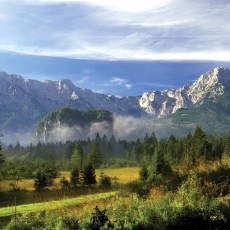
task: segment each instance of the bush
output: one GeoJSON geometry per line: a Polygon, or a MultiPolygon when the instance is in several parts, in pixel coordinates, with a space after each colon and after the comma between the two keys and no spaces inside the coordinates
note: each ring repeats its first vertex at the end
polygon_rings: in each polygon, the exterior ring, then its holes
{"type": "Polygon", "coordinates": [[[187,206],[183,207],[173,214],[171,209],[171,211],[172,215],[168,222],[168,228],[171,229],[228,229],[230,222],[230,212],[229,207],[226,206],[217,202],[204,202],[199,205],[200,206],[194,207],[189,207],[187,206]]]}
{"type": "Polygon", "coordinates": [[[88,229],[95,230],[99,230],[103,228],[104,229],[114,229],[114,225],[111,222],[106,214],[106,212],[107,210],[105,209],[101,211],[98,207],[97,205],[94,209],[95,211],[92,215],[90,221],[90,223],[88,225],[88,229]]]}
{"type": "Polygon", "coordinates": [[[127,183],[127,185],[126,186],[129,192],[134,193],[138,195],[138,197],[145,198],[149,195],[151,187],[150,184],[144,182],[138,181],[134,181],[127,183]]]}
{"type": "Polygon", "coordinates": [[[99,182],[100,186],[106,188],[110,188],[112,184],[112,179],[108,176],[106,176],[102,171],[100,174],[99,182]]]}
{"type": "Polygon", "coordinates": [[[17,218],[12,218],[10,222],[6,227],[5,230],[24,230],[39,229],[43,229],[45,226],[43,213],[38,215],[33,213],[26,213],[20,216],[15,217],[17,218]]]}
{"type": "Polygon", "coordinates": [[[52,229],[69,230],[76,230],[80,229],[79,227],[78,220],[73,216],[62,216],[64,217],[60,217],[56,220],[55,224],[52,229]]]}
{"type": "Polygon", "coordinates": [[[48,186],[49,185],[47,176],[44,172],[40,171],[38,171],[35,176],[34,181],[34,186],[35,190],[39,192],[42,189],[48,186]]]}
{"type": "Polygon", "coordinates": [[[70,182],[63,176],[60,180],[60,182],[62,189],[68,190],[70,187],[70,182]]]}

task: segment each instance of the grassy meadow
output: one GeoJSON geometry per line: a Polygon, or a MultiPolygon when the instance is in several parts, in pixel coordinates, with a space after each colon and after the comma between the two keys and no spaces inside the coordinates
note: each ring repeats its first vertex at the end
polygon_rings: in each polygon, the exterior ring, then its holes
{"type": "MultiPolygon", "coordinates": [[[[117,183],[121,184],[125,184],[131,181],[139,179],[138,178],[139,167],[129,167],[127,168],[113,168],[97,169],[96,171],[97,181],[99,178],[101,170],[102,171],[108,176],[112,178],[117,183]]],[[[15,181],[3,180],[0,184],[0,191],[8,191],[12,190],[12,186],[16,184],[16,187],[19,189],[29,191],[34,191],[34,180],[32,179],[23,179],[16,182],[15,181]]],[[[53,185],[49,187],[50,190],[55,189],[61,189],[60,180],[64,175],[65,178],[69,180],[70,178],[70,172],[65,171],[61,171],[58,178],[55,179],[53,185]]]]}
{"type": "Polygon", "coordinates": [[[203,221],[201,226],[211,225],[210,229],[218,229],[221,225],[223,230],[227,228],[229,221],[230,187],[230,183],[229,179],[220,179],[227,178],[230,174],[230,161],[229,157],[223,157],[222,162],[217,161],[200,161],[197,165],[195,170],[188,170],[184,164],[172,166],[172,176],[168,176],[163,178],[158,178],[149,188],[147,183],[140,182],[139,177],[140,167],[134,167],[102,169],[96,169],[97,181],[101,172],[102,171],[112,179],[112,187],[108,189],[99,187],[98,185],[87,186],[69,190],[61,188],[60,180],[63,176],[69,180],[71,172],[61,171],[58,178],[55,179],[53,185],[39,192],[35,192],[33,185],[35,180],[29,179],[19,180],[16,185],[17,189],[13,190],[12,184],[16,181],[0,181],[1,196],[0,205],[0,229],[10,223],[6,229],[14,229],[15,224],[22,227],[26,221],[32,229],[93,229],[92,216],[101,215],[107,220],[105,224],[113,223],[114,228],[109,229],[170,229],[176,226],[180,226],[187,216],[192,216],[192,220],[188,219],[185,224],[187,227],[191,225],[192,221],[203,221]],[[94,211],[95,207],[99,207],[99,211],[94,211]],[[43,226],[41,228],[32,226],[43,226]]]}

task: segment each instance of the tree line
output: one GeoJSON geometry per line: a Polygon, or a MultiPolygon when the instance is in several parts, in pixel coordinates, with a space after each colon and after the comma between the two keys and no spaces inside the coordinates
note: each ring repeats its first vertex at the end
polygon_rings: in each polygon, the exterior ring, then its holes
{"type": "Polygon", "coordinates": [[[170,135],[169,138],[157,138],[154,132],[150,135],[147,133],[143,140],[137,139],[136,141],[116,140],[112,135],[110,139],[106,136],[101,137],[98,132],[94,139],[80,140],[73,142],[68,141],[65,143],[43,143],[39,142],[37,145],[21,146],[19,142],[14,145],[4,146],[3,150],[0,156],[0,164],[1,168],[0,173],[1,177],[8,179],[14,179],[16,182],[22,178],[43,178],[43,184],[47,186],[51,184],[52,179],[58,175],[58,170],[67,170],[71,171],[71,181],[69,182],[73,187],[79,184],[94,184],[95,179],[94,176],[96,168],[105,167],[111,167],[112,158],[118,158],[128,162],[136,162],[136,165],[141,165],[141,174],[143,178],[153,177],[159,174],[166,174],[170,172],[172,165],[178,165],[182,163],[189,169],[194,168],[201,160],[217,160],[221,162],[223,154],[230,155],[230,138],[226,137],[218,138],[210,137],[198,126],[196,126],[194,133],[190,133],[181,138],[170,135]],[[91,174],[91,178],[86,179],[87,174],[91,174]],[[46,179],[44,175],[49,175],[46,179]]]}

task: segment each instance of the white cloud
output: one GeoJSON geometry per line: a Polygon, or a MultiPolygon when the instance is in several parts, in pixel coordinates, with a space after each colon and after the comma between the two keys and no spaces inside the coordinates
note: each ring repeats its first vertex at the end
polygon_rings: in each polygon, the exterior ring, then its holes
{"type": "Polygon", "coordinates": [[[125,79],[117,77],[112,77],[110,80],[102,84],[102,86],[106,87],[110,87],[112,88],[116,87],[128,89],[128,90],[132,89],[133,85],[129,83],[129,80],[127,79],[125,79]]]}
{"type": "Polygon", "coordinates": [[[28,54],[54,56],[89,59],[98,59],[115,60],[119,59],[150,60],[230,60],[230,20],[229,16],[230,8],[230,2],[225,0],[215,1],[166,0],[159,1],[149,0],[129,0],[125,1],[103,0],[41,0],[35,1],[29,0],[25,0],[14,2],[7,0],[0,1],[0,18],[1,24],[0,51],[9,52],[16,52],[28,54]]]}
{"type": "Polygon", "coordinates": [[[45,4],[66,3],[75,3],[88,4],[105,8],[111,10],[128,12],[139,13],[137,12],[149,11],[151,10],[160,8],[170,3],[173,0],[141,0],[143,1],[137,0],[87,0],[38,0],[35,1],[31,0],[24,0],[21,2],[28,4],[45,4]]]}
{"type": "Polygon", "coordinates": [[[90,78],[88,77],[83,77],[82,79],[75,81],[74,80],[74,84],[80,84],[89,82],[90,78]]]}
{"type": "Polygon", "coordinates": [[[114,87],[115,86],[120,86],[126,84],[128,80],[127,79],[123,79],[118,77],[112,77],[112,79],[103,84],[106,86],[114,87]]]}
{"type": "Polygon", "coordinates": [[[127,89],[131,89],[133,86],[134,85],[129,84],[125,84],[125,86],[127,89]]]}

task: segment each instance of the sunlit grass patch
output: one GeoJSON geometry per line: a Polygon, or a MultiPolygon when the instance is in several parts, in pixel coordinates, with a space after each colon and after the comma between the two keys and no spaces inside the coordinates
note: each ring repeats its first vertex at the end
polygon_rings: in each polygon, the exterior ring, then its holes
{"type": "MultiPolygon", "coordinates": [[[[116,178],[115,177],[118,179],[117,182],[123,184],[127,183],[131,181],[137,180],[139,176],[139,167],[130,167],[126,168],[119,168],[103,169],[103,172],[107,175],[112,178],[116,178]]],[[[97,169],[99,170],[96,170],[96,175],[99,176],[100,174],[101,169],[97,169]]]]}
{"type": "Polygon", "coordinates": [[[34,212],[49,211],[62,208],[76,205],[80,205],[89,203],[96,200],[105,199],[116,195],[117,192],[109,192],[105,193],[101,193],[90,195],[83,196],[75,198],[71,198],[55,201],[36,203],[23,205],[15,206],[0,208],[0,217],[11,216],[15,214],[20,214],[28,212],[34,212]]]}

